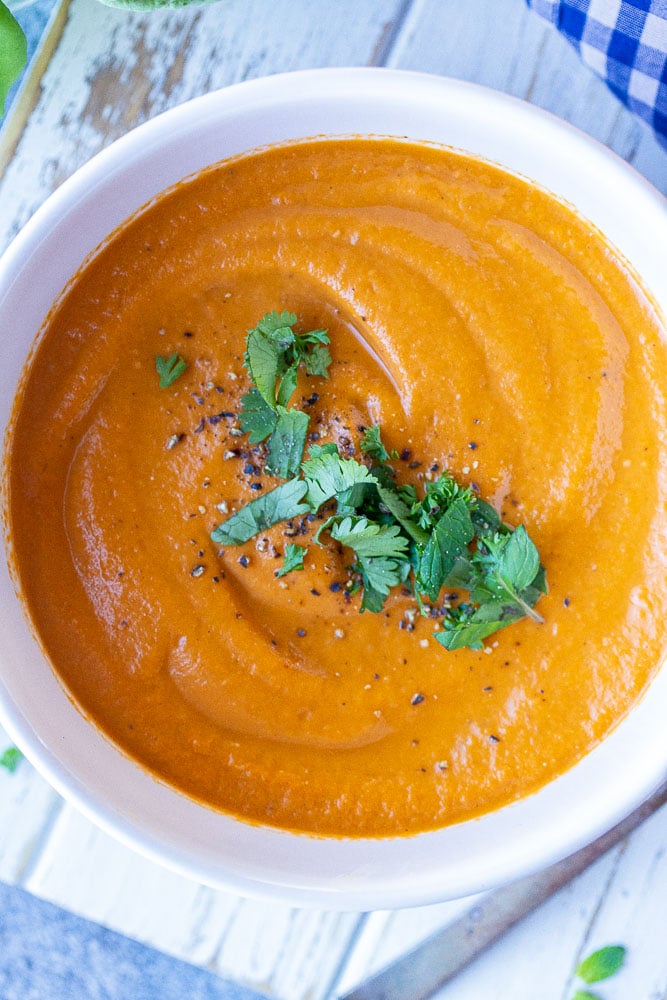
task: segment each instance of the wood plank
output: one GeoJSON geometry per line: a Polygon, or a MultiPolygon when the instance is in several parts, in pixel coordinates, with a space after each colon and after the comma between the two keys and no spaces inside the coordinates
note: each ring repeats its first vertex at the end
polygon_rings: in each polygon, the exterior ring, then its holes
{"type": "MultiPolygon", "coordinates": [[[[46,840],[61,808],[61,799],[27,761],[23,760],[13,774],[0,767],[0,880],[12,883],[22,879],[46,840]]],[[[0,754],[12,743],[6,733],[0,727],[0,754]]]]}
{"type": "Polygon", "coordinates": [[[58,0],[50,16],[33,57],[31,58],[18,92],[12,103],[9,111],[3,120],[0,130],[0,179],[16,149],[17,144],[29,117],[36,105],[43,76],[60,39],[65,24],[69,0],[58,0]]]}
{"type": "Polygon", "coordinates": [[[361,921],[358,914],[296,909],[280,903],[243,899],[234,894],[210,889],[152,863],[93,826],[72,807],[67,806],[61,811],[48,842],[24,885],[31,892],[157,948],[286,1000],[324,1000],[361,921]]]}
{"type": "Polygon", "coordinates": [[[388,60],[389,65],[447,75],[476,82],[525,99],[563,118],[605,144],[634,165],[663,193],[667,193],[667,151],[661,147],[648,128],[625,108],[594,73],[582,63],[574,49],[553,27],[527,8],[523,0],[467,0],[464,5],[451,0],[417,0],[401,28],[388,60]]]}
{"type": "Polygon", "coordinates": [[[106,144],[152,116],[192,97],[235,82],[272,73],[319,66],[374,64],[381,55],[404,15],[402,0],[339,0],[334,4],[313,4],[308,0],[249,0],[233,0],[175,11],[160,10],[142,14],[109,8],[89,0],[72,0],[62,40],[44,75],[41,96],[25,128],[0,185],[0,251],[53,189],[106,144]]]}

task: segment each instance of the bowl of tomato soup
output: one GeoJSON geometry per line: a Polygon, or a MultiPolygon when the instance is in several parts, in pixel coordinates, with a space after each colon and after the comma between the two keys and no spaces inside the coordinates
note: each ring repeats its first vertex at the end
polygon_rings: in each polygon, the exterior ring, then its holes
{"type": "Polygon", "coordinates": [[[4,430],[1,722],[51,783],[97,823],[147,856],[207,884],[299,903],[350,909],[417,905],[476,892],[549,864],[604,831],[641,801],[665,776],[666,645],[667,283],[664,268],[667,213],[664,199],[627,165],[575,129],[520,101],[462,82],[401,71],[311,70],[234,86],[169,111],[114,143],[61,186],[17,237],[0,262],[0,320],[7,331],[0,397],[4,430]]]}

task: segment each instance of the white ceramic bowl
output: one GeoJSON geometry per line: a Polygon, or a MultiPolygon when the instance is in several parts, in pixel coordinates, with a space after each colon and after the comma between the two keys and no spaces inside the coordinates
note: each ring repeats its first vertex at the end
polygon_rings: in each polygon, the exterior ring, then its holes
{"type": "MultiPolygon", "coordinates": [[[[660,673],[641,702],[600,746],[563,776],[524,800],[472,821],[420,836],[379,840],[331,840],[259,828],[210,811],[156,781],[116,749],[75,708],[38,650],[3,560],[0,570],[0,717],[5,728],[50,782],[99,825],[153,859],[203,882],[253,895],[266,894],[296,903],[354,910],[415,905],[476,892],[536,869],[566,855],[611,826],[649,794],[667,774],[667,669],[660,673]]],[[[431,76],[383,70],[347,69],[303,72],[248,82],[198,99],[159,116],[118,141],[77,172],[40,209],[0,261],[0,328],[3,332],[3,362],[0,368],[0,419],[6,425],[20,372],[49,307],[88,254],[122,221],[166,187],[213,162],[265,144],[324,134],[383,134],[439,142],[494,161],[565,199],[603,231],[635,268],[667,316],[667,206],[663,198],[621,160],[573,128],[527,104],[477,86],[431,76]]]]}

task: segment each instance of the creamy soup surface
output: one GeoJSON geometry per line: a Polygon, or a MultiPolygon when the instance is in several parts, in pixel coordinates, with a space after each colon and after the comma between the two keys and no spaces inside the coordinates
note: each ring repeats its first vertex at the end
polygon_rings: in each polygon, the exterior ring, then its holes
{"type": "Polygon", "coordinates": [[[442,149],[389,140],[317,140],[271,149],[223,163],[174,188],[120,229],[84,268],[50,316],[17,398],[8,463],[11,529],[18,581],[30,616],[54,669],[83,713],[142,766],[191,797],[254,822],[337,837],[411,834],[463,820],[529,794],[582,758],[628,712],[660,665],[667,639],[667,432],[665,332],[641,287],[596,230],[546,193],[485,163],[442,149]],[[414,599],[398,591],[379,614],[359,613],[359,594],[346,594],[348,552],[312,543],[312,523],[273,527],[240,547],[219,548],[209,534],[227,515],[280,483],[264,471],[262,450],[239,435],[240,398],[251,385],[243,363],[245,334],[269,310],[296,312],[299,329],[327,328],[333,361],[328,381],[300,375],[295,404],[311,413],[310,432],[359,458],[359,428],[378,423],[399,478],[418,487],[445,468],[490,501],[510,525],[525,524],[546,567],[549,593],[538,602],[543,624],[525,618],[488,639],[483,650],[446,651],[433,638],[438,619],[416,615],[414,599]],[[154,358],[176,352],[188,369],[167,389],[159,387],[154,358]],[[275,578],[287,542],[309,546],[304,570],[275,578]]]}

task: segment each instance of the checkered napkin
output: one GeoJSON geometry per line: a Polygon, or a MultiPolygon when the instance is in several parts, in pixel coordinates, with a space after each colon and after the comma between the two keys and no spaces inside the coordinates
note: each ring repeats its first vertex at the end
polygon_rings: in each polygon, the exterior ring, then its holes
{"type": "Polygon", "coordinates": [[[578,51],[583,59],[624,103],[651,126],[661,144],[667,147],[667,0],[526,0],[534,11],[554,24],[578,51]]]}

